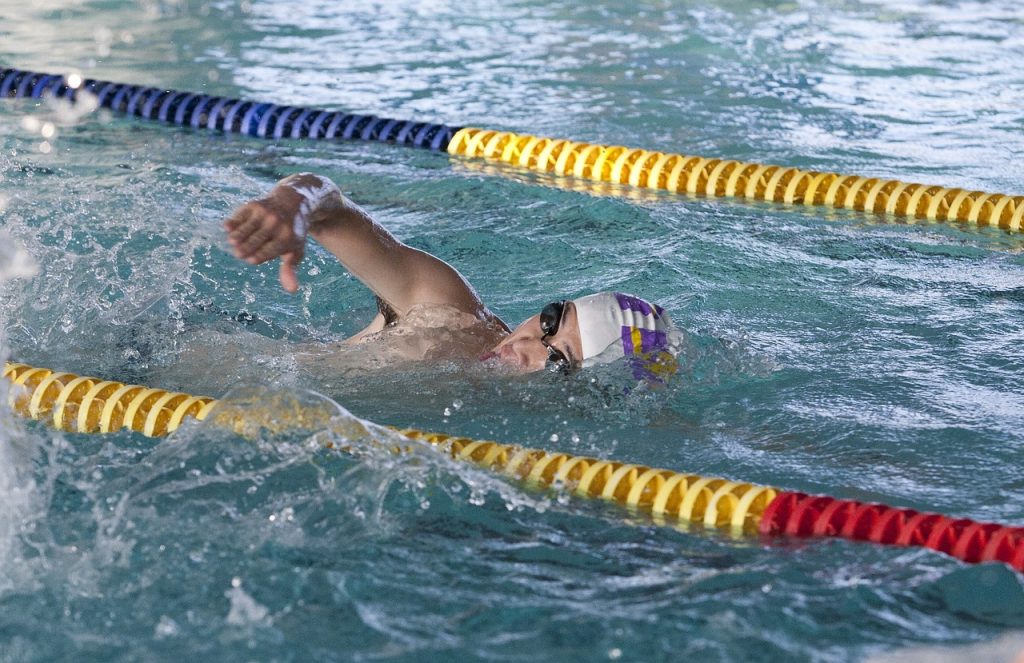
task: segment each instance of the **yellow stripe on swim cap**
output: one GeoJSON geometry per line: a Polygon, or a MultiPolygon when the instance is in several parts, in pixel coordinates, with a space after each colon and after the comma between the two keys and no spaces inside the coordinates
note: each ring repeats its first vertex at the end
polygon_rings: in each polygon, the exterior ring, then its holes
{"type": "Polygon", "coordinates": [[[631,334],[631,339],[633,346],[633,354],[640,354],[643,349],[641,331],[639,328],[633,326],[631,334]]]}

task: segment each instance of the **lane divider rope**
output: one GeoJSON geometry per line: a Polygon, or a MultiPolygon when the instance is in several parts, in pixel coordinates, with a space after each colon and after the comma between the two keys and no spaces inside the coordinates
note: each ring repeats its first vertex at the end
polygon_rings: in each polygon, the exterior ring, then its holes
{"type": "Polygon", "coordinates": [[[1021,232],[1024,224],[1024,197],[832,172],[809,171],[791,167],[571,141],[510,132],[406,121],[303,107],[258,102],[91,79],[85,79],[76,87],[69,86],[64,76],[12,69],[0,69],[0,97],[61,98],[74,102],[86,90],[105,108],[150,120],[266,138],[352,139],[390,142],[441,151],[464,158],[482,159],[536,172],[682,194],[740,198],[794,205],[819,206],[933,221],[946,221],[1021,232]]]}
{"type": "MultiPolygon", "coordinates": [[[[882,505],[793,492],[771,487],[644,466],[411,429],[396,431],[410,439],[427,443],[458,460],[469,462],[538,487],[566,490],[580,496],[615,502],[662,523],[689,523],[727,531],[734,536],[749,535],[840,538],[883,544],[931,548],[970,563],[999,560],[1024,573],[1024,528],[980,522],[882,505]]],[[[75,375],[17,363],[5,363],[2,375],[11,383],[7,402],[16,414],[50,422],[57,429],[88,433],[107,433],[127,429],[152,437],[168,435],[181,426],[187,416],[202,421],[211,416],[218,403],[216,399],[75,375]]],[[[289,420],[280,413],[273,413],[279,425],[289,420]]]]}
{"type": "Polygon", "coordinates": [[[75,103],[84,92],[92,94],[100,107],[138,117],[198,129],[207,129],[271,139],[300,138],[331,140],[342,139],[389,142],[440,151],[445,149],[457,128],[439,124],[407,121],[305,107],[265,103],[85,78],[75,87],[70,86],[64,76],[12,69],[0,69],[0,97],[57,98],[75,103]]]}
{"type": "Polygon", "coordinates": [[[457,131],[447,148],[450,154],[493,161],[532,171],[683,194],[695,194],[713,197],[734,197],[780,203],[846,209],[937,221],[949,221],[1021,231],[1024,218],[1024,197],[828,172],[807,171],[796,168],[596,144],[476,128],[462,128],[457,131]]]}

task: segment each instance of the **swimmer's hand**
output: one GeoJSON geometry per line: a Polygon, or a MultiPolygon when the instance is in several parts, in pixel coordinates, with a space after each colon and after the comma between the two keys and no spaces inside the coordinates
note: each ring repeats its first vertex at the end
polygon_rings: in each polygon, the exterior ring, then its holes
{"type": "Polygon", "coordinates": [[[343,208],[343,197],[337,186],[328,179],[311,173],[300,173],[281,180],[267,197],[249,202],[238,209],[225,223],[228,239],[236,257],[252,264],[261,264],[276,257],[281,257],[280,282],[285,290],[292,293],[298,290],[298,281],[295,268],[303,259],[306,236],[313,225],[323,220],[324,216],[343,208]]]}
{"type": "Polygon", "coordinates": [[[296,292],[299,284],[295,269],[304,257],[305,233],[298,233],[293,222],[303,198],[291,188],[278,186],[265,198],[251,201],[241,206],[225,221],[224,226],[235,257],[254,265],[262,264],[275,258],[281,257],[279,277],[282,287],[290,293],[296,292]]]}

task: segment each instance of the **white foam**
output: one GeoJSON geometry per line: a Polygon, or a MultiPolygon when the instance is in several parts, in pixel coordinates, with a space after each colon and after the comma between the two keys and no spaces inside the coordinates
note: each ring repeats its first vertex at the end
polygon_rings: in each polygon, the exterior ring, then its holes
{"type": "Polygon", "coordinates": [[[304,186],[288,183],[287,186],[302,196],[303,200],[293,220],[293,228],[296,236],[303,239],[306,237],[313,213],[324,201],[331,194],[341,195],[340,189],[329,179],[314,175],[308,175],[320,182],[316,186],[304,186]]]}

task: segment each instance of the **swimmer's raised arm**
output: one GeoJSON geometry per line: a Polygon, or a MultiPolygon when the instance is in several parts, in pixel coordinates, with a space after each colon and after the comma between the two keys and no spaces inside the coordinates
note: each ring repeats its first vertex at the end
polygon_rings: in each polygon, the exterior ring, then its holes
{"type": "Polygon", "coordinates": [[[478,315],[486,310],[475,291],[458,271],[435,256],[403,244],[358,206],[347,200],[330,179],[309,173],[301,173],[282,179],[267,196],[242,205],[225,223],[229,241],[236,257],[252,264],[259,264],[281,257],[280,279],[282,286],[291,293],[299,288],[295,268],[303,258],[306,232],[338,258],[342,265],[400,314],[405,314],[415,304],[445,304],[478,315]]]}

